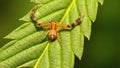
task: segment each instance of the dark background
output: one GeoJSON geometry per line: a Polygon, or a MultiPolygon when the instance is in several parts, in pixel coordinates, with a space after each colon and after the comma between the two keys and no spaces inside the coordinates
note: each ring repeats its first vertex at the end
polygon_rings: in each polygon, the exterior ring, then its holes
{"type": "MultiPolygon", "coordinates": [[[[97,18],[95,22],[92,26],[92,30],[91,39],[89,41],[86,39],[85,38],[85,43],[83,56],[81,61],[79,61],[76,57],[75,68],[120,68],[120,34],[120,0],[105,0],[104,5],[102,6],[99,5],[99,8],[97,18]]],[[[25,15],[32,7],[34,4],[29,2],[29,0],[0,0],[0,47],[2,46],[10,40],[3,39],[3,37],[10,33],[12,31],[16,28],[22,24],[23,24],[21,20],[20,22],[18,19],[25,15]]]]}

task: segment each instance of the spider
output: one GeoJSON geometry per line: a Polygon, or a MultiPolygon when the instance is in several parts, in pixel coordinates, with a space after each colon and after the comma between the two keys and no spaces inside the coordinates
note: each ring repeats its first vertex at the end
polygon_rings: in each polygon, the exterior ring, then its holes
{"type": "Polygon", "coordinates": [[[48,35],[49,39],[53,41],[54,40],[57,38],[57,34],[58,28],[65,29],[73,28],[78,25],[81,21],[80,18],[76,19],[72,24],[60,24],[57,22],[52,21],[48,23],[40,22],[38,22],[34,15],[35,13],[36,8],[37,10],[37,6],[35,6],[31,11],[30,17],[31,19],[34,23],[35,24],[43,28],[47,27],[48,29],[48,31],[46,35],[48,35]]]}

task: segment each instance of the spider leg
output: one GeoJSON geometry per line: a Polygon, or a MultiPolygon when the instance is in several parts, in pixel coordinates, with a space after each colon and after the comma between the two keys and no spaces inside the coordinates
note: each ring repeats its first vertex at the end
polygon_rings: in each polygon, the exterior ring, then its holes
{"type": "Polygon", "coordinates": [[[57,39],[60,44],[61,45],[62,45],[61,42],[60,35],[61,34],[57,33],[57,39]]]}
{"type": "Polygon", "coordinates": [[[49,32],[48,30],[43,37],[41,41],[42,43],[44,41],[47,36],[49,32]]]}
{"type": "Polygon", "coordinates": [[[35,19],[35,15],[34,15],[36,10],[38,6],[36,4],[31,11],[30,17],[33,22],[38,25],[39,25],[36,18],[35,19]]]}
{"type": "Polygon", "coordinates": [[[31,11],[30,17],[33,22],[38,26],[42,27],[43,28],[48,28],[49,24],[50,23],[45,23],[41,22],[43,23],[38,22],[35,16],[35,12],[38,7],[38,5],[35,5],[31,11]]]}
{"type": "Polygon", "coordinates": [[[81,22],[80,18],[79,18],[75,20],[71,25],[72,29],[73,28],[81,23],[81,22]]]}
{"type": "MultiPolygon", "coordinates": [[[[39,23],[36,18],[34,14],[35,14],[35,12],[38,7],[36,4],[31,11],[30,17],[33,22],[37,25],[43,28],[46,27],[50,26],[48,25],[50,24],[43,23],[39,23]]],[[[41,41],[42,42],[43,42],[48,34],[49,32],[48,30],[47,33],[46,32],[41,41]]]]}
{"type": "Polygon", "coordinates": [[[66,24],[68,25],[64,24],[60,24],[58,25],[60,30],[63,29],[71,29],[80,24],[81,22],[80,18],[76,19],[72,24],[66,24]]]}

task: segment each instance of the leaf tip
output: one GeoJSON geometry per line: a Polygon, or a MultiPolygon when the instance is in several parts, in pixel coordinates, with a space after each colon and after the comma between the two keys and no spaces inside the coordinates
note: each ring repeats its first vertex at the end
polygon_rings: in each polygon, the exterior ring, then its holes
{"type": "Polygon", "coordinates": [[[5,39],[13,39],[11,35],[5,35],[7,36],[3,37],[5,39]]]}
{"type": "Polygon", "coordinates": [[[89,36],[87,35],[84,36],[89,40],[90,40],[90,34],[89,36]]]}
{"type": "Polygon", "coordinates": [[[101,5],[103,5],[104,1],[105,0],[98,0],[101,5]]]}

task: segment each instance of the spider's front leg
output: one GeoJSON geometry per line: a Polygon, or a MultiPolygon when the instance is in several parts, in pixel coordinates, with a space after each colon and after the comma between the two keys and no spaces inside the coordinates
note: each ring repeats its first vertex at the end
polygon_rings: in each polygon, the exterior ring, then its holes
{"type": "Polygon", "coordinates": [[[36,4],[31,11],[30,17],[33,22],[38,25],[41,25],[39,24],[38,23],[36,17],[35,19],[35,15],[34,15],[36,10],[38,6],[36,4]]]}
{"type": "Polygon", "coordinates": [[[76,19],[72,24],[66,24],[68,25],[64,24],[59,24],[59,26],[60,30],[65,29],[71,29],[80,24],[81,22],[80,18],[76,19]]]}
{"type": "MultiPolygon", "coordinates": [[[[30,17],[33,23],[40,27],[45,28],[49,28],[49,23],[40,23],[42,22],[39,23],[36,18],[35,16],[35,12],[38,7],[38,5],[35,5],[31,11],[30,17]]],[[[49,32],[49,30],[48,30],[43,37],[41,41],[41,42],[44,41],[44,40],[48,34],[49,32]]]]}
{"type": "Polygon", "coordinates": [[[81,22],[80,18],[79,18],[75,20],[70,26],[73,28],[81,23],[81,22]]]}
{"type": "Polygon", "coordinates": [[[38,7],[38,5],[35,5],[31,11],[30,17],[32,21],[33,22],[35,22],[33,23],[40,27],[44,28],[48,28],[49,27],[49,23],[38,22],[35,16],[35,12],[38,7]]]}

